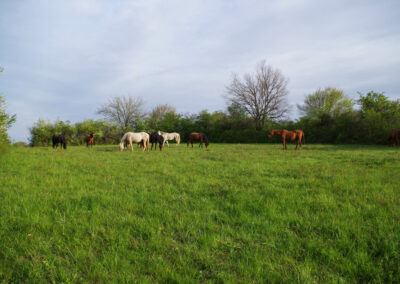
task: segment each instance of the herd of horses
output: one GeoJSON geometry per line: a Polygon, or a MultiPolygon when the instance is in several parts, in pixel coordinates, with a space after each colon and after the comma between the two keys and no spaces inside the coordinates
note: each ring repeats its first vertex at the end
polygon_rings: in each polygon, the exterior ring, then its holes
{"type": "MultiPolygon", "coordinates": [[[[175,140],[177,146],[180,144],[181,140],[180,134],[176,132],[171,133],[160,131],[151,133],[145,132],[128,132],[124,134],[119,145],[120,152],[129,146],[131,147],[131,151],[133,151],[133,143],[134,143],[143,148],[143,151],[150,151],[150,142],[151,144],[151,149],[152,151],[155,144],[155,151],[157,148],[157,142],[161,151],[165,144],[169,147],[168,141],[175,140]]],[[[301,130],[290,131],[285,129],[274,129],[269,132],[268,137],[279,136],[281,137],[283,145],[283,150],[287,150],[287,141],[295,141],[296,145],[296,150],[301,148],[303,143],[305,145],[305,139],[304,132],[301,130]]],[[[203,133],[193,132],[188,136],[187,143],[187,148],[191,144],[193,149],[193,142],[199,142],[199,147],[203,147],[203,142],[208,149],[209,144],[209,138],[203,133]]],[[[52,138],[53,148],[57,148],[59,143],[61,148],[67,149],[67,144],[64,135],[60,134],[54,134],[52,138]]],[[[390,146],[395,143],[397,147],[400,147],[400,130],[393,129],[388,139],[388,145],[390,146]]],[[[95,135],[93,132],[86,135],[84,140],[87,147],[93,146],[95,135]]]]}

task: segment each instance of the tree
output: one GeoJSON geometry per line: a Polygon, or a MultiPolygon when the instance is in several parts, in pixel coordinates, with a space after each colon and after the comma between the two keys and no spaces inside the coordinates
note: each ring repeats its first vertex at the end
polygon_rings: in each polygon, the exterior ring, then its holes
{"type": "Polygon", "coordinates": [[[123,132],[127,131],[131,126],[134,130],[136,127],[136,122],[141,119],[144,115],[143,107],[144,101],[140,98],[135,98],[130,96],[128,97],[115,97],[109,100],[109,102],[101,106],[97,111],[98,114],[102,115],[111,122],[116,123],[123,132]]]}
{"type": "Polygon", "coordinates": [[[319,89],[315,92],[306,96],[305,100],[303,105],[297,105],[300,112],[309,117],[322,119],[325,118],[332,118],[347,112],[352,111],[353,107],[353,103],[352,100],[345,96],[342,90],[337,89],[333,88],[326,88],[324,89],[319,89]]]}
{"type": "Polygon", "coordinates": [[[162,104],[164,105],[158,105],[151,111],[149,119],[149,126],[154,130],[159,130],[161,121],[163,120],[168,113],[172,113],[174,114],[176,113],[176,109],[172,106],[167,104],[162,104]]]}
{"type": "Polygon", "coordinates": [[[361,112],[364,116],[368,111],[373,111],[377,113],[386,113],[389,115],[400,114],[400,100],[394,101],[390,101],[383,93],[379,93],[371,91],[364,95],[359,92],[360,97],[358,103],[361,107],[361,112]]]}
{"type": "MultiPolygon", "coordinates": [[[[10,142],[7,133],[7,131],[16,120],[16,115],[10,115],[6,113],[6,104],[5,100],[0,93],[0,152],[4,152],[6,148],[6,147],[10,142]]],[[[0,67],[0,72],[3,72],[4,68],[0,67]]]]}
{"type": "Polygon", "coordinates": [[[227,94],[225,97],[229,104],[235,104],[243,107],[250,116],[254,119],[257,131],[263,128],[266,119],[275,120],[285,117],[289,110],[286,98],[288,94],[287,87],[287,80],[279,70],[274,70],[271,66],[266,65],[265,61],[262,61],[257,65],[255,74],[245,74],[242,79],[237,75],[233,73],[233,79],[229,86],[227,86],[227,94]]]}

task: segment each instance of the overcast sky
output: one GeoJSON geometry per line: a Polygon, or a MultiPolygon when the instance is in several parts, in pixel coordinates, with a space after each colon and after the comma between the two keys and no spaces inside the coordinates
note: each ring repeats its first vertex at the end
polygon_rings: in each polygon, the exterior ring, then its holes
{"type": "Polygon", "coordinates": [[[264,60],[274,68],[279,69],[289,80],[289,101],[292,106],[291,118],[298,116],[295,105],[302,102],[305,96],[319,88],[331,86],[342,89],[350,98],[358,99],[358,92],[379,91],[394,99],[400,98],[400,1],[316,1],[244,1],[193,0],[187,1],[120,1],[50,0],[46,1],[0,0],[0,66],[5,69],[0,75],[0,92],[6,99],[9,113],[17,113],[17,121],[8,133],[14,141],[27,140],[30,128],[39,118],[52,121],[59,119],[74,122],[92,118],[100,119],[95,110],[111,97],[129,95],[143,97],[147,111],[158,104],[167,103],[175,106],[178,112],[191,112],[225,110],[226,104],[222,97],[233,73],[241,74],[253,72],[258,62],[264,60]]]}

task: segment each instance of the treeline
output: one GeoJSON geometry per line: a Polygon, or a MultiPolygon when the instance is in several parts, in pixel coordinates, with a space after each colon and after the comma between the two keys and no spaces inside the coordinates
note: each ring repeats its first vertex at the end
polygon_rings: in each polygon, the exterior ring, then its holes
{"type": "MultiPolygon", "coordinates": [[[[342,144],[346,143],[369,144],[385,144],[390,133],[391,129],[400,128],[400,101],[390,101],[383,93],[371,92],[365,95],[360,94],[358,100],[353,101],[344,95],[342,91],[332,88],[325,88],[307,96],[303,104],[297,106],[303,115],[296,121],[282,119],[277,121],[266,118],[261,129],[259,124],[248,112],[244,106],[234,102],[224,111],[216,111],[211,113],[205,110],[195,114],[178,114],[173,107],[168,105],[158,106],[148,114],[138,111],[128,123],[122,124],[116,121],[96,120],[88,120],[72,124],[68,121],[61,121],[49,122],[42,120],[37,121],[30,130],[31,135],[29,143],[33,146],[50,146],[52,134],[61,133],[65,135],[69,144],[74,145],[84,144],[84,138],[86,134],[94,131],[96,144],[117,144],[125,131],[142,131],[151,132],[159,130],[170,132],[180,132],[183,142],[191,132],[205,132],[212,142],[235,143],[268,143],[277,142],[277,138],[267,139],[267,132],[271,129],[279,129],[284,128],[289,130],[300,129],[304,130],[307,143],[325,143],[342,144]]],[[[119,100],[122,105],[125,100],[119,100]]],[[[100,110],[104,112],[104,105],[100,110]]]]}

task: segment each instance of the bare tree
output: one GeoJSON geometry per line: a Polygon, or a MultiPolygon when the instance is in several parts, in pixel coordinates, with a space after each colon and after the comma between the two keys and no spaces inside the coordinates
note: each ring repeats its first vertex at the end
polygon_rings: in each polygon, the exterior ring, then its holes
{"type": "Polygon", "coordinates": [[[270,66],[268,66],[263,59],[257,66],[255,74],[245,74],[242,80],[237,74],[233,74],[233,79],[229,86],[227,86],[227,94],[225,97],[229,104],[233,103],[242,106],[250,116],[254,119],[257,131],[263,128],[266,119],[276,120],[275,119],[283,118],[287,115],[289,108],[286,98],[288,94],[287,87],[287,80],[279,70],[275,70],[270,66]]]}
{"type": "Polygon", "coordinates": [[[151,111],[149,121],[149,126],[155,129],[156,131],[159,127],[160,122],[162,121],[167,113],[174,113],[177,111],[176,110],[173,106],[166,104],[161,104],[163,105],[158,105],[151,111]]]}
{"type": "Polygon", "coordinates": [[[103,105],[97,110],[97,114],[103,115],[107,119],[115,123],[120,127],[122,131],[126,131],[129,126],[134,125],[137,120],[141,119],[144,115],[143,109],[144,101],[140,98],[135,98],[131,96],[127,97],[115,97],[109,100],[109,102],[103,105]]]}
{"type": "Polygon", "coordinates": [[[165,104],[161,105],[157,105],[150,113],[150,117],[148,123],[149,121],[149,126],[155,130],[156,130],[160,127],[160,123],[164,118],[167,113],[175,113],[176,111],[176,109],[172,106],[168,104],[165,104]]]}
{"type": "Polygon", "coordinates": [[[154,108],[153,109],[150,115],[151,117],[155,117],[160,120],[161,120],[164,118],[165,114],[170,113],[170,112],[175,113],[176,111],[176,110],[173,106],[166,104],[161,104],[163,105],[158,105],[154,108]]]}

